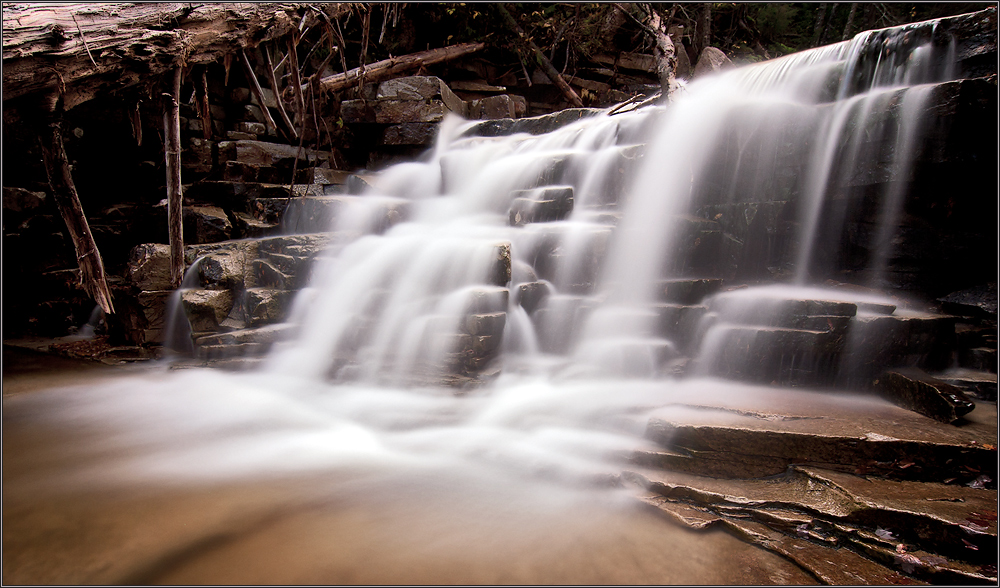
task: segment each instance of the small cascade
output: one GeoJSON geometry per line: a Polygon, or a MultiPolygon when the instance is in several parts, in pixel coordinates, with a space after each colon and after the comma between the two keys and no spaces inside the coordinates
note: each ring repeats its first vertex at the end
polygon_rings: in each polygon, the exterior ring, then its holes
{"type": "Polygon", "coordinates": [[[163,348],[167,351],[167,359],[190,357],[195,351],[192,335],[191,323],[184,308],[183,301],[184,293],[200,286],[200,266],[203,258],[197,258],[188,268],[185,273],[180,286],[170,295],[167,305],[167,316],[164,328],[165,332],[163,348]]]}

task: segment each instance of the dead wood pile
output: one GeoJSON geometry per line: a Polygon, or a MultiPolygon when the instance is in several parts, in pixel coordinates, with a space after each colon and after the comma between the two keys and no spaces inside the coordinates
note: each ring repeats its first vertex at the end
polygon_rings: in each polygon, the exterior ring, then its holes
{"type": "Polygon", "coordinates": [[[23,3],[3,5],[3,102],[24,96],[39,94],[50,98],[52,107],[61,94],[66,111],[100,93],[134,85],[178,67],[216,62],[239,51],[304,29],[324,18],[335,18],[349,9],[347,4],[243,3],[193,5],[189,3],[111,4],[84,3],[74,4],[23,3]]]}

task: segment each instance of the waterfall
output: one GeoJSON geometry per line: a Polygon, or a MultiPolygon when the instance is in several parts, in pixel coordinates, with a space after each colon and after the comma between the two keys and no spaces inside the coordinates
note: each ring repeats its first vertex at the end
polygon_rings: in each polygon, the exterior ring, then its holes
{"type": "MultiPolygon", "coordinates": [[[[891,239],[919,140],[920,115],[932,84],[954,75],[954,43],[933,43],[933,24],[861,33],[852,40],[696,80],[666,104],[619,114],[603,112],[544,135],[475,136],[472,123],[453,118],[444,122],[435,147],[420,161],[391,167],[341,215],[333,231],[343,237],[298,303],[295,320],[301,327],[301,337],[277,350],[268,363],[272,371],[401,386],[454,371],[460,356],[479,344],[493,346],[504,333],[470,334],[461,325],[468,315],[507,313],[507,334],[518,341],[489,360],[502,365],[506,349],[524,349],[536,337],[541,355],[558,357],[567,365],[562,374],[655,377],[665,373],[664,364],[677,356],[677,343],[659,330],[664,280],[719,277],[685,256],[692,227],[712,223],[738,203],[748,226],[756,212],[774,202],[798,202],[798,225],[790,281],[800,287],[816,286],[812,274],[821,232],[838,230],[825,207],[852,185],[870,180],[872,161],[889,171],[868,269],[876,286],[890,256],[891,239]],[[407,202],[408,220],[376,235],[364,207],[387,200],[407,202]],[[548,293],[543,305],[527,316],[512,293],[542,284],[548,293]],[[513,280],[495,279],[496,250],[507,248],[515,268],[513,280]]],[[[748,255],[743,264],[767,264],[748,255]]]]}

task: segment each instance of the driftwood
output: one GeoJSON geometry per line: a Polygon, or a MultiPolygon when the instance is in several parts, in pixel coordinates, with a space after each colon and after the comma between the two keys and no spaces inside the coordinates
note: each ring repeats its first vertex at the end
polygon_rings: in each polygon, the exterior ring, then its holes
{"type": "Polygon", "coordinates": [[[67,227],[70,238],[74,245],[81,274],[81,284],[107,315],[114,312],[111,295],[107,285],[102,259],[92,235],[70,172],[70,168],[62,137],[61,122],[57,119],[49,123],[47,136],[40,140],[44,165],[55,202],[67,227]]]}
{"type": "MultiPolygon", "coordinates": [[[[265,120],[265,124],[272,128],[277,132],[278,128],[273,119],[267,107],[263,93],[249,60],[244,50],[240,50],[240,61],[244,69],[245,74],[250,84],[250,88],[257,100],[265,120]]],[[[274,91],[276,99],[279,100],[276,87],[274,91]]]]}
{"type": "Polygon", "coordinates": [[[182,66],[217,62],[244,47],[254,47],[263,42],[281,38],[304,23],[308,26],[323,16],[334,19],[349,10],[346,4],[261,3],[145,3],[3,4],[3,101],[39,94],[48,96],[52,104],[61,95],[64,109],[68,110],[104,91],[112,91],[138,84],[182,66]]]}
{"type": "Polygon", "coordinates": [[[184,258],[182,226],[181,156],[180,129],[180,116],[179,111],[182,70],[179,66],[174,72],[169,92],[163,95],[164,146],[166,171],[168,210],[168,234],[170,253],[170,266],[171,286],[176,289],[182,282],[185,265],[184,258]]]}
{"type": "Polygon", "coordinates": [[[415,53],[403,56],[392,58],[350,70],[345,73],[332,75],[320,80],[320,88],[328,92],[339,92],[361,83],[362,78],[365,82],[376,82],[383,81],[420,67],[448,61],[480,50],[485,47],[485,43],[466,43],[457,45],[415,53]]]}
{"type": "Polygon", "coordinates": [[[497,8],[506,20],[508,24],[518,35],[522,42],[526,43],[535,55],[536,59],[543,71],[550,79],[562,92],[566,97],[570,103],[577,107],[582,108],[584,105],[581,99],[563,78],[537,45],[527,36],[510,13],[504,8],[502,4],[496,4],[497,8]]]}

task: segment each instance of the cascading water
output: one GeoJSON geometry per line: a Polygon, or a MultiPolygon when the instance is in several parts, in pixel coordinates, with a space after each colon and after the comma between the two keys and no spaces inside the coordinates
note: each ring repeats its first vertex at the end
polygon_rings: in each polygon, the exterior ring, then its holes
{"type": "Polygon", "coordinates": [[[508,479],[510,492],[521,491],[524,477],[593,482],[620,470],[622,455],[653,444],[643,438],[649,410],[669,404],[673,394],[693,398],[707,387],[735,394],[748,377],[745,361],[767,364],[759,383],[817,384],[820,377],[834,381],[841,366],[827,348],[742,358],[734,351],[766,331],[775,345],[842,344],[845,325],[864,312],[894,312],[885,297],[852,295],[820,288],[811,269],[821,255],[825,208],[860,172],[889,174],[888,193],[877,195],[882,225],[869,261],[871,284],[878,285],[891,255],[893,229],[920,138],[920,116],[930,83],[951,78],[954,45],[936,41],[931,24],[859,35],[851,41],[707,77],[688,84],[669,103],[616,114],[602,112],[544,135],[476,136],[473,122],[444,120],[435,148],[420,161],[394,166],[377,175],[372,188],[340,206],[330,250],[316,262],[310,283],[296,298],[290,321],[296,336],[278,345],[257,372],[229,373],[194,370],[115,384],[53,411],[49,418],[100,420],[113,435],[99,449],[119,448],[122,459],[86,474],[89,481],[113,478],[188,481],[330,470],[406,472],[459,471],[484,475],[493,491],[508,479]],[[713,294],[721,277],[749,283],[780,281],[779,285],[713,294]],[[474,391],[460,396],[440,383],[480,383],[474,391]],[[757,227],[769,224],[798,226],[782,237],[757,227]],[[379,218],[387,206],[403,217],[389,228],[379,218]],[[778,210],[795,202],[797,217],[778,210]]]}

